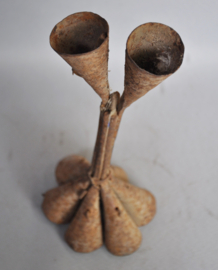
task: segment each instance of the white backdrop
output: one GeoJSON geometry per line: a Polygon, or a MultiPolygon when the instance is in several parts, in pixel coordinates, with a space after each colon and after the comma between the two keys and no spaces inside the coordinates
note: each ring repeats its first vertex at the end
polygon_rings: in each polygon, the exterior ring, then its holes
{"type": "Polygon", "coordinates": [[[119,0],[104,1],[100,0],[89,1],[85,0],[75,1],[63,0],[51,1],[47,0],[31,1],[24,0],[16,1],[8,0],[0,3],[0,126],[0,175],[1,179],[0,200],[0,266],[2,270],[74,269],[78,270],[95,269],[203,270],[217,269],[218,261],[218,165],[217,84],[218,36],[217,32],[218,20],[218,2],[209,0],[176,0],[129,1],[119,0]],[[80,154],[91,160],[97,129],[100,99],[83,79],[71,74],[71,69],[49,46],[49,36],[54,25],[68,15],[80,11],[91,11],[100,15],[108,21],[110,28],[110,42],[109,73],[110,85],[113,91],[123,92],[125,48],[127,37],[134,28],[143,23],[156,22],[167,24],[179,33],[185,45],[185,55],[183,64],[177,72],[127,109],[124,115],[114,150],[112,161],[126,170],[132,183],[152,191],[157,200],[158,211],[153,221],[141,229],[143,241],[138,251],[127,257],[116,257],[109,253],[104,246],[95,252],[88,254],[79,254],[71,250],[64,241],[63,237],[66,226],[58,226],[50,223],[41,212],[42,193],[55,186],[54,170],[57,162],[68,154],[80,154]]]}

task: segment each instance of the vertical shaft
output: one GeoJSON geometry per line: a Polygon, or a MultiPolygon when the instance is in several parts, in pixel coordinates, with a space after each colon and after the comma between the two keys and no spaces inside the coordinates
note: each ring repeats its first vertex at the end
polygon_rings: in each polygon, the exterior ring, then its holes
{"type": "Polygon", "coordinates": [[[108,175],[110,170],[110,165],[112,153],[115,141],[118,131],[120,123],[122,117],[122,113],[121,112],[118,116],[117,114],[112,117],[111,117],[109,133],[108,134],[106,149],[105,153],[104,162],[103,168],[101,176],[101,179],[105,179],[108,175]]]}
{"type": "MultiPolygon", "coordinates": [[[[102,172],[105,171],[104,167],[105,161],[104,163],[105,156],[108,156],[106,152],[107,152],[108,136],[113,136],[113,132],[109,131],[111,130],[111,124],[115,118],[114,118],[117,114],[117,106],[119,99],[119,94],[120,93],[116,92],[112,94],[111,94],[107,104],[102,109],[102,105],[100,111],[100,115],[98,131],[92,162],[91,169],[91,177],[96,178],[94,179],[100,180],[102,175],[102,172]]],[[[112,126],[113,127],[114,126],[114,122],[112,126]]]]}
{"type": "Polygon", "coordinates": [[[100,179],[103,165],[106,146],[108,133],[109,129],[109,125],[108,124],[110,120],[110,115],[108,111],[102,111],[101,109],[100,113],[99,124],[96,142],[95,145],[94,151],[91,168],[91,176],[95,178],[100,179]]]}

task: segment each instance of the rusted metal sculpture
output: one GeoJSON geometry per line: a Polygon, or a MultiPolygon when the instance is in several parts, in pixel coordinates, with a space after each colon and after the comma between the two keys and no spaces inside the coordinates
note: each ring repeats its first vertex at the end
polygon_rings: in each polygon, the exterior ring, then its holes
{"type": "Polygon", "coordinates": [[[137,226],[142,226],[151,221],[155,214],[156,208],[154,196],[147,190],[133,186],[128,181],[128,177],[123,169],[110,164],[112,152],[122,115],[126,108],[176,71],[180,66],[183,60],[184,48],[181,38],[174,30],[165,25],[157,23],[147,23],[136,28],[130,35],[127,41],[125,71],[125,87],[121,98],[118,92],[110,94],[108,80],[108,51],[109,29],[107,22],[97,14],[86,12],[81,12],[69,16],[55,26],[50,36],[50,43],[53,49],[72,67],[73,73],[84,78],[102,99],[98,132],[93,157],[91,164],[84,158],[76,155],[67,157],[59,162],[56,169],[56,176],[59,186],[45,193],[42,207],[45,214],[50,221],[59,224],[71,222],[65,234],[65,241],[77,252],[90,252],[100,247],[104,242],[109,251],[116,255],[128,255],[137,250],[141,242],[141,233],[137,226]]]}

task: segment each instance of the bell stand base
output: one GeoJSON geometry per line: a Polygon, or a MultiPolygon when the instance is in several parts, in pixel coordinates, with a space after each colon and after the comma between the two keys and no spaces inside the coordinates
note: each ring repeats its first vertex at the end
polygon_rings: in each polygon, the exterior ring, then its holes
{"type": "Polygon", "coordinates": [[[106,179],[97,181],[89,175],[91,165],[84,157],[73,155],[61,160],[57,165],[55,173],[57,182],[59,186],[45,193],[42,208],[47,218],[52,222],[58,224],[63,224],[70,223],[65,235],[65,240],[74,251],[86,253],[98,249],[104,242],[109,251],[113,254],[118,256],[129,255],[138,249],[141,243],[141,233],[137,227],[145,225],[153,219],[156,211],[156,204],[154,196],[148,191],[134,186],[129,183],[128,177],[124,170],[117,166],[111,166],[110,174],[106,179]]]}

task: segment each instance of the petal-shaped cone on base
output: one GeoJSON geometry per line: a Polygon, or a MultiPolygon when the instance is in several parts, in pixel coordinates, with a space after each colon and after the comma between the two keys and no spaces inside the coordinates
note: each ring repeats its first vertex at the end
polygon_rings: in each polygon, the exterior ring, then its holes
{"type": "Polygon", "coordinates": [[[118,178],[126,182],[128,182],[128,177],[126,173],[122,168],[118,166],[113,166],[113,165],[111,166],[112,170],[112,176],[115,176],[113,177],[118,178]]]}
{"type": "Polygon", "coordinates": [[[57,165],[55,173],[58,184],[63,184],[68,181],[75,181],[82,178],[86,178],[89,167],[90,169],[90,164],[84,157],[76,155],[70,155],[72,156],[68,156],[61,160],[57,165]]]}
{"type": "Polygon", "coordinates": [[[114,254],[119,256],[131,254],[139,248],[142,239],[141,234],[138,228],[129,215],[128,215],[123,206],[107,182],[106,180],[101,183],[101,195],[103,203],[104,219],[105,229],[104,233],[105,241],[106,246],[110,252],[114,254]]]}
{"type": "Polygon", "coordinates": [[[100,207],[99,194],[99,190],[92,186],[89,190],[81,205],[69,227],[66,232],[65,237],[67,242],[75,251],[84,253],[93,251],[99,248],[103,244],[102,229],[101,220],[100,207]]]}
{"type": "Polygon", "coordinates": [[[96,92],[102,99],[105,105],[108,100],[109,96],[108,71],[108,49],[109,35],[108,37],[109,27],[105,19],[96,14],[89,12],[78,12],[67,17],[57,24],[53,29],[50,36],[50,43],[52,47],[72,68],[74,73],[84,78],[86,81],[96,92]]]}
{"type": "Polygon", "coordinates": [[[135,186],[128,183],[126,183],[119,179],[117,179],[113,178],[111,182],[110,180],[110,185],[128,213],[134,221],[135,222],[137,226],[141,226],[145,225],[150,222],[153,218],[156,212],[156,205],[154,196],[148,191],[144,189],[135,186]]]}
{"type": "Polygon", "coordinates": [[[70,182],[58,187],[48,191],[44,194],[44,199],[42,204],[42,208],[46,216],[50,221],[55,223],[57,224],[61,224],[70,222],[75,211],[81,198],[84,196],[87,191],[85,189],[88,187],[89,183],[70,183],[70,182]]]}

